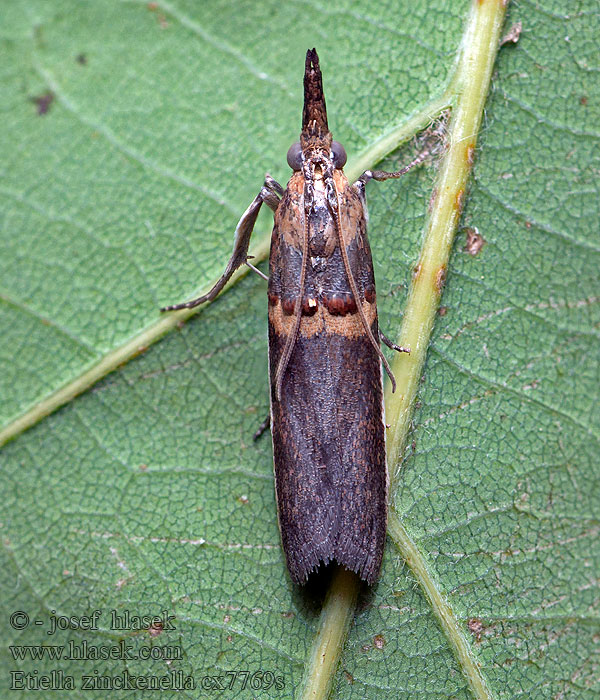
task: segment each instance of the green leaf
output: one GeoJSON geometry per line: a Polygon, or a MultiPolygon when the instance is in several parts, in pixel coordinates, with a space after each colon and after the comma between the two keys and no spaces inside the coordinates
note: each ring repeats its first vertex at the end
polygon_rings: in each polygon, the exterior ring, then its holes
{"type": "MultiPolygon", "coordinates": [[[[270,439],[250,439],[268,410],[265,285],[255,276],[242,280],[182,327],[159,316],[158,306],[190,297],[220,274],[230,251],[235,224],[268,173],[286,183],[285,152],[300,130],[303,53],[315,45],[321,58],[332,132],[344,144],[355,167],[368,167],[442,108],[469,14],[469,3],[271,3],[7,2],[0,11],[2,74],[0,299],[1,419],[7,444],[1,449],[3,687],[9,687],[12,671],[71,674],[78,689],[71,697],[99,697],[80,688],[83,674],[162,676],[174,670],[193,677],[197,686],[182,697],[291,697],[300,685],[318,628],[320,600],[290,585],[280,549],[274,501],[270,439]],[[137,651],[167,645],[175,659],[15,660],[23,645],[117,645],[120,639],[137,651]],[[119,631],[111,628],[111,610],[121,615],[173,614],[175,630],[119,631]],[[51,615],[84,616],[101,609],[97,630],[69,628],[48,636],[51,615]],[[243,673],[263,671],[281,679],[283,690],[264,675],[242,689],[243,673]],[[15,610],[27,613],[31,623],[23,630],[8,619],[15,610]],[[233,686],[226,692],[207,689],[215,675],[233,686]],[[127,364],[119,366],[170,329],[169,335],[127,364]]],[[[600,20],[592,3],[523,3],[510,9],[505,28],[522,21],[520,41],[501,48],[479,138],[474,170],[429,351],[393,509],[418,549],[432,582],[447,603],[494,698],[596,697],[600,689],[593,654],[600,631],[598,621],[598,360],[598,120],[600,111],[596,41],[600,20]],[[476,229],[486,242],[475,257],[464,251],[467,229],[476,229]]],[[[338,698],[472,697],[463,667],[433,608],[390,539],[378,587],[362,595],[332,691],[338,698]]],[[[370,236],[375,260],[381,325],[389,336],[398,335],[408,286],[417,260],[437,165],[432,163],[398,181],[369,186],[370,236]]],[[[407,145],[382,167],[401,165],[414,153],[407,145]]],[[[259,218],[256,246],[269,235],[268,215],[259,218]]],[[[132,690],[110,692],[111,697],[139,697],[132,690]]]]}

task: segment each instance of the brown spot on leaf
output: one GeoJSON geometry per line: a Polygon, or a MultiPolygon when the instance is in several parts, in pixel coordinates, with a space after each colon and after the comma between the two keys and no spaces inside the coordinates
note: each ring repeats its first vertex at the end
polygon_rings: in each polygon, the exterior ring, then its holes
{"type": "Polygon", "coordinates": [[[446,315],[448,311],[448,307],[446,306],[440,306],[438,310],[438,314],[443,317],[444,316],[446,315]]]}
{"type": "Polygon", "coordinates": [[[462,209],[464,204],[465,192],[464,188],[460,188],[457,192],[455,198],[454,206],[458,213],[462,212],[462,209]]]}
{"type": "Polygon", "coordinates": [[[132,356],[132,357],[136,357],[143,354],[148,350],[148,346],[139,346],[136,350],[132,356]]]}
{"type": "Polygon", "coordinates": [[[54,99],[54,94],[50,91],[49,91],[39,96],[33,97],[32,96],[31,100],[37,107],[37,113],[41,116],[47,114],[54,99]]]}
{"type": "Polygon", "coordinates": [[[446,265],[442,265],[439,269],[437,273],[435,283],[437,294],[441,294],[445,283],[446,277],[446,265]]]}
{"type": "Polygon", "coordinates": [[[76,61],[81,65],[87,65],[87,56],[83,53],[81,53],[76,56],[76,61]]]}
{"type": "Polygon", "coordinates": [[[351,673],[350,673],[346,670],[344,670],[344,675],[346,679],[346,681],[350,684],[354,684],[354,678],[351,673]]]}
{"type": "Polygon", "coordinates": [[[474,162],[475,150],[475,148],[473,144],[471,144],[467,146],[466,153],[466,159],[469,166],[472,166],[474,162]]]}
{"type": "MultiPolygon", "coordinates": [[[[167,27],[168,23],[165,15],[161,13],[157,15],[157,21],[163,29],[167,27]]],[[[159,8],[159,2],[147,2],[147,9],[152,12],[156,12],[159,8]]]]}
{"type": "Polygon", "coordinates": [[[466,237],[466,242],[463,250],[472,256],[476,256],[482,249],[486,242],[482,235],[478,231],[475,227],[470,227],[465,229],[466,237]]]}
{"type": "Polygon", "coordinates": [[[157,637],[162,633],[163,629],[163,623],[158,619],[153,621],[151,625],[149,626],[148,631],[150,637],[157,637]]]}
{"type": "Polygon", "coordinates": [[[385,638],[381,635],[375,635],[373,639],[373,643],[376,649],[382,649],[385,645],[385,638]]]}
{"type": "Polygon", "coordinates": [[[586,96],[582,96],[579,101],[582,106],[586,106],[588,103],[588,97],[586,96]]]}
{"type": "Polygon", "coordinates": [[[478,618],[470,618],[467,623],[468,628],[475,638],[475,639],[478,644],[481,640],[481,634],[483,629],[483,625],[482,621],[478,618]]]}
{"type": "Polygon", "coordinates": [[[422,268],[422,264],[418,263],[413,269],[413,280],[416,280],[419,276],[421,272],[422,268]]]}

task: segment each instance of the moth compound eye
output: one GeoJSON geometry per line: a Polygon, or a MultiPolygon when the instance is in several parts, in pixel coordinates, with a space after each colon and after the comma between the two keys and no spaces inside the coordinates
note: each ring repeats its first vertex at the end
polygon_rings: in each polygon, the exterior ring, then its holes
{"type": "Polygon", "coordinates": [[[302,166],[302,151],[301,146],[299,142],[294,142],[287,152],[287,162],[289,166],[292,170],[297,171],[301,170],[302,166]]]}
{"type": "Polygon", "coordinates": [[[342,144],[336,141],[332,141],[331,150],[333,158],[333,163],[335,168],[339,169],[343,168],[346,163],[347,159],[347,155],[345,150],[342,144]]]}

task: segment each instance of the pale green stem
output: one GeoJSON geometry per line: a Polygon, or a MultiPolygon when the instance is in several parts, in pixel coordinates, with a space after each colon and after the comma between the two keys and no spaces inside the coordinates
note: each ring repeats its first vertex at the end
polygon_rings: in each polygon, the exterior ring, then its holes
{"type": "Polygon", "coordinates": [[[315,700],[328,697],[331,687],[331,683],[337,669],[347,632],[353,617],[359,590],[361,585],[358,576],[342,567],[338,567],[335,572],[321,612],[318,631],[306,667],[303,683],[297,696],[303,700],[315,700]]]}
{"type": "Polygon", "coordinates": [[[396,356],[393,368],[398,383],[395,394],[387,393],[386,408],[386,422],[391,425],[387,435],[389,462],[392,468],[392,486],[395,480],[410,423],[413,404],[425,359],[430,336],[446,274],[446,267],[465,196],[467,181],[474,159],[476,142],[500,37],[506,3],[499,0],[475,0],[463,40],[461,54],[453,86],[456,91],[451,121],[448,130],[448,148],[442,160],[430,204],[431,211],[427,224],[420,257],[416,265],[403,320],[399,343],[412,349],[410,355],[396,356]]]}
{"type": "MultiPolygon", "coordinates": [[[[453,111],[448,133],[448,147],[441,164],[430,205],[431,209],[419,260],[415,268],[404,317],[399,343],[412,349],[410,355],[397,356],[393,366],[398,388],[394,394],[386,390],[386,421],[390,426],[387,438],[387,451],[391,474],[390,494],[392,499],[409,427],[417,388],[422,372],[431,333],[446,275],[446,266],[465,197],[467,181],[474,160],[475,146],[490,82],[508,0],[474,0],[463,39],[459,60],[450,86],[453,111]]],[[[480,700],[488,700],[492,697],[463,630],[430,570],[429,565],[393,510],[390,511],[388,531],[425,593],[452,647],[474,697],[480,700]]],[[[336,665],[318,666],[312,662],[317,649],[321,649],[324,641],[338,639],[338,657],[345,639],[333,635],[340,629],[339,619],[351,620],[353,607],[344,614],[336,607],[337,616],[334,620],[328,607],[342,592],[336,589],[340,582],[334,580],[323,608],[319,632],[305,676],[302,698],[326,699],[331,680],[319,675],[336,672],[336,665]]],[[[335,658],[335,650],[330,650],[330,658],[335,658]]]]}
{"type": "MultiPolygon", "coordinates": [[[[448,136],[448,147],[441,164],[430,205],[431,209],[420,257],[415,267],[399,340],[400,344],[411,348],[410,356],[396,357],[393,368],[398,383],[395,394],[386,393],[386,420],[390,426],[387,439],[388,460],[391,474],[391,498],[395,494],[402,457],[410,424],[414,402],[425,360],[431,333],[446,275],[447,263],[464,201],[467,182],[474,160],[476,139],[480,127],[508,0],[475,0],[463,40],[461,54],[453,87],[456,92],[448,136]]],[[[431,568],[395,512],[392,499],[389,521],[389,533],[423,589],[453,649],[474,696],[482,700],[492,697],[460,624],[443,594],[431,568]]]]}
{"type": "Polygon", "coordinates": [[[480,700],[489,700],[493,697],[482,674],[480,664],[472,652],[471,646],[436,580],[432,577],[429,562],[427,562],[395,513],[390,511],[388,519],[388,533],[400,550],[405,561],[422,587],[431,605],[433,610],[451,645],[461,668],[468,682],[474,697],[480,700]]]}

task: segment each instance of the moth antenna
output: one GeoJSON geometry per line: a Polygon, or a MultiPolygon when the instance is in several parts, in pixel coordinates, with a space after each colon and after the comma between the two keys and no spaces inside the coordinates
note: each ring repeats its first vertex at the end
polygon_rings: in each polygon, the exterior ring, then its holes
{"type": "Polygon", "coordinates": [[[302,262],[299,289],[299,294],[296,300],[294,311],[295,318],[293,332],[287,337],[285,346],[277,368],[275,384],[277,401],[279,401],[281,396],[281,389],[283,378],[289,362],[296,340],[300,325],[302,311],[301,307],[305,289],[305,282],[308,259],[308,226],[303,206],[303,228],[304,234],[303,239],[302,262]]]}
{"type": "Polygon", "coordinates": [[[378,343],[374,337],[363,310],[355,279],[352,272],[346,249],[341,222],[339,193],[334,182],[334,186],[336,193],[336,210],[332,211],[336,225],[342,258],[352,293],[364,328],[371,343],[381,360],[390,380],[392,388],[392,392],[395,392],[396,386],[396,382],[390,367],[378,343]]]}

